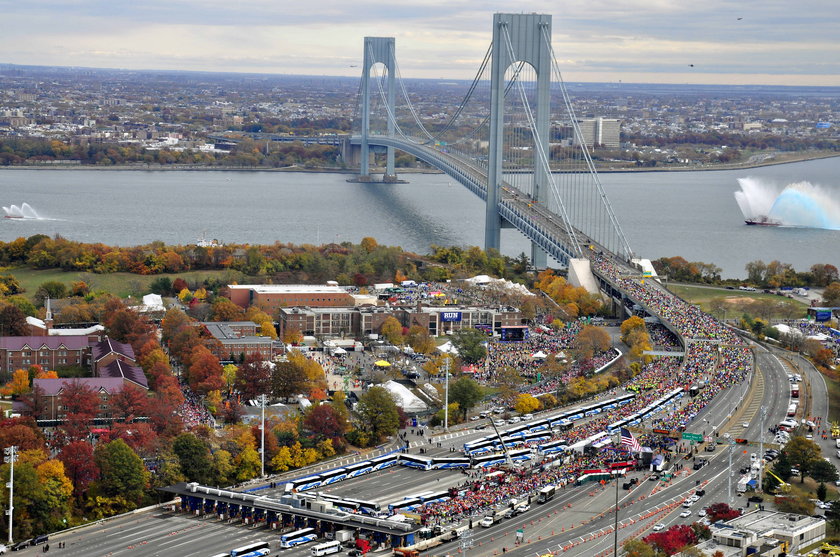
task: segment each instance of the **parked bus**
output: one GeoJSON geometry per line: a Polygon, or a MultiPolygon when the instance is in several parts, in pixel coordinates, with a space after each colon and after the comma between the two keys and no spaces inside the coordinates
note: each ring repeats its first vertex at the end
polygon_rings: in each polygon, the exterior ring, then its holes
{"type": "Polygon", "coordinates": [[[375,458],[370,461],[372,467],[372,471],[379,471],[386,468],[397,464],[397,453],[391,454],[375,458]]]}
{"type": "Polygon", "coordinates": [[[306,528],[281,535],[280,542],[280,546],[283,548],[290,548],[317,540],[317,534],[313,528],[306,528]]]}
{"type": "Polygon", "coordinates": [[[319,475],[312,475],[305,477],[292,480],[286,483],[285,492],[298,492],[316,488],[322,486],[322,477],[319,475]]]}
{"type": "Polygon", "coordinates": [[[347,478],[353,478],[371,472],[373,469],[371,461],[364,461],[346,466],[345,469],[347,474],[347,478]]]}
{"type": "Polygon", "coordinates": [[[432,458],[432,469],[466,469],[470,467],[471,462],[470,457],[466,456],[464,457],[438,457],[432,458]]]}
{"type": "Polygon", "coordinates": [[[556,490],[555,485],[549,485],[544,487],[539,490],[537,499],[537,503],[544,503],[550,500],[554,497],[556,490]]]}
{"type": "Polygon", "coordinates": [[[422,506],[424,501],[419,497],[410,497],[396,502],[389,505],[389,511],[393,514],[404,512],[410,512],[415,510],[422,506]]]}
{"type": "Polygon", "coordinates": [[[330,484],[344,480],[347,476],[347,470],[344,468],[339,468],[320,474],[322,481],[322,486],[330,485],[330,484]]]}
{"type": "Polygon", "coordinates": [[[419,469],[426,471],[431,470],[433,467],[432,459],[403,453],[399,453],[398,463],[401,465],[419,469]]]}
{"type": "Polygon", "coordinates": [[[562,452],[568,448],[568,441],[562,439],[542,444],[538,448],[539,453],[544,455],[562,452]]]}
{"type": "Polygon", "coordinates": [[[475,441],[464,444],[463,448],[465,455],[469,456],[487,453],[495,450],[498,440],[489,437],[485,437],[475,441]]]}
{"type": "Polygon", "coordinates": [[[322,543],[313,546],[310,550],[313,557],[320,557],[334,553],[337,553],[341,551],[341,543],[337,540],[334,540],[322,543]]]}
{"type": "Polygon", "coordinates": [[[501,465],[506,462],[506,456],[502,453],[494,453],[490,454],[485,454],[472,457],[472,467],[489,467],[501,465]]]}
{"type": "Polygon", "coordinates": [[[350,498],[345,498],[344,501],[353,504],[358,505],[358,509],[362,512],[366,514],[376,514],[381,511],[381,507],[379,503],[375,502],[356,499],[350,498]]]}
{"type": "Polygon", "coordinates": [[[270,552],[270,546],[268,542],[261,541],[259,542],[255,542],[232,550],[229,555],[231,557],[241,557],[247,554],[261,550],[266,550],[267,548],[270,552]]]}

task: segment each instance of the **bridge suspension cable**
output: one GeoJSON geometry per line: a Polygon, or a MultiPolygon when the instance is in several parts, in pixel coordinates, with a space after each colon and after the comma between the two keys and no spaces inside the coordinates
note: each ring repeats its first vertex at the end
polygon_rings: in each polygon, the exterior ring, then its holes
{"type": "MultiPolygon", "coordinates": [[[[570,220],[563,200],[560,194],[555,180],[550,168],[548,153],[541,136],[538,132],[533,112],[521,81],[517,79],[518,75],[514,77],[525,112],[534,142],[539,161],[543,166],[548,182],[559,208],[564,227],[572,243],[571,247],[578,255],[582,254],[582,249],[574,227],[570,220]]],[[[505,45],[510,59],[515,61],[516,57],[507,27],[505,24],[502,28],[502,34],[505,40],[505,45]]],[[[492,183],[487,187],[494,187],[492,183]]],[[[522,68],[521,64],[517,72],[522,68]]]]}
{"type": "Polygon", "coordinates": [[[617,236],[619,244],[618,248],[624,252],[623,254],[627,260],[633,258],[633,252],[609,201],[604,190],[579,126],[578,121],[560,70],[546,26],[541,31],[543,40],[547,43],[553,70],[560,88],[561,93],[568,112],[575,136],[578,140],[581,147],[581,151],[590,174],[593,178],[594,183],[613,230],[617,236]]]}

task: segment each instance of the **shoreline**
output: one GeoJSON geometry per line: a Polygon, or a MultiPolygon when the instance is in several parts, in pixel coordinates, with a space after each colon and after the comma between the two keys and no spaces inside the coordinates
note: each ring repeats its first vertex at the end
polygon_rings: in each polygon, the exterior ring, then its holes
{"type": "MultiPolygon", "coordinates": [[[[273,172],[296,173],[322,173],[358,175],[355,169],[323,167],[311,168],[293,167],[271,168],[194,165],[150,165],[146,164],[105,166],[58,163],[60,164],[41,164],[0,166],[0,170],[34,170],[43,171],[62,170],[131,171],[206,171],[229,172],[273,172]]],[[[656,172],[694,172],[744,170],[840,157],[839,153],[824,153],[795,157],[785,160],[772,159],[754,163],[689,166],[621,168],[596,168],[598,173],[633,173],[656,172]]],[[[445,174],[442,171],[432,168],[397,168],[397,174],[445,174]]],[[[384,174],[384,169],[377,168],[372,170],[371,174],[384,174]]]]}

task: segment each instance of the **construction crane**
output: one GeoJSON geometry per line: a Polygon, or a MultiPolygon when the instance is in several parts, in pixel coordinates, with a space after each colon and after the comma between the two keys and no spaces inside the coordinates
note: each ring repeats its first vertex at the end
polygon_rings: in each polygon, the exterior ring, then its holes
{"type": "Polygon", "coordinates": [[[782,493],[787,493],[791,490],[791,485],[783,480],[769,469],[766,469],[765,472],[770,475],[781,483],[779,488],[782,493]]]}

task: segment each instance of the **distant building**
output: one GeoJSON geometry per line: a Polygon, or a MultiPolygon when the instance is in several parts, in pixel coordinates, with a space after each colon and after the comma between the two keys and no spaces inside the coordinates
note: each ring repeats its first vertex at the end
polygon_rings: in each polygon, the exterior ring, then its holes
{"type": "Polygon", "coordinates": [[[356,305],[353,296],[339,286],[329,285],[228,285],[230,300],[244,309],[253,304],[273,315],[282,307],[306,306],[311,307],[350,307],[356,305]]]}
{"type": "Polygon", "coordinates": [[[711,556],[718,550],[727,557],[754,555],[760,557],[776,557],[782,555],[798,554],[802,549],[825,539],[826,521],[818,517],[764,510],[757,510],[725,522],[712,525],[712,539],[702,543],[697,546],[703,555],[711,556]]]}
{"type": "MultiPolygon", "coordinates": [[[[60,405],[60,396],[67,388],[69,384],[75,381],[95,390],[101,401],[97,418],[111,418],[108,409],[108,400],[115,394],[121,391],[130,380],[121,378],[99,378],[51,379],[33,379],[33,388],[41,391],[46,400],[45,413],[40,420],[62,420],[66,418],[66,408],[60,405]]],[[[19,411],[21,405],[17,401],[13,407],[19,411]]]]}
{"type": "Polygon", "coordinates": [[[206,344],[211,352],[220,360],[238,360],[242,355],[247,356],[258,353],[263,360],[272,360],[276,355],[285,353],[283,343],[266,336],[257,336],[257,325],[249,321],[242,322],[206,322],[200,323],[214,339],[206,344]]]}
{"type": "Polygon", "coordinates": [[[0,372],[11,373],[17,369],[25,369],[33,365],[38,365],[47,370],[53,370],[62,366],[75,366],[86,367],[90,365],[90,356],[91,352],[89,338],[83,335],[73,336],[28,336],[16,337],[12,336],[0,337],[0,372]]]}
{"type": "Polygon", "coordinates": [[[502,327],[519,326],[523,324],[520,310],[512,308],[487,308],[456,306],[433,307],[429,306],[390,308],[369,306],[348,308],[281,308],[278,313],[279,333],[282,338],[287,330],[296,330],[307,336],[333,338],[342,337],[361,338],[367,335],[378,333],[385,320],[389,317],[394,317],[405,327],[420,326],[427,330],[431,336],[438,336],[450,331],[477,327],[498,332],[502,327]]]}
{"type": "Polygon", "coordinates": [[[583,139],[587,146],[602,145],[608,148],[620,148],[620,127],[621,121],[617,119],[607,119],[599,117],[597,118],[578,120],[578,125],[583,139]]]}

